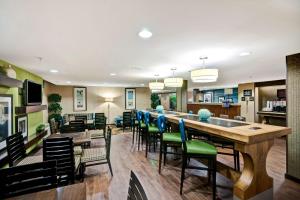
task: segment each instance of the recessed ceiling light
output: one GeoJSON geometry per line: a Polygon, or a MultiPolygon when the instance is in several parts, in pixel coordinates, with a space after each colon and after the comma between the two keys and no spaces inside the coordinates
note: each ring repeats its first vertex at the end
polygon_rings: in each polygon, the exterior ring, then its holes
{"type": "Polygon", "coordinates": [[[141,30],[138,34],[141,38],[146,39],[151,38],[153,34],[152,35],[152,31],[151,33],[148,29],[145,29],[141,30]]]}
{"type": "Polygon", "coordinates": [[[110,73],[110,76],[116,76],[116,73],[110,73]]]}
{"type": "Polygon", "coordinates": [[[247,56],[251,54],[251,52],[242,52],[238,55],[241,56],[247,56]]]}
{"type": "Polygon", "coordinates": [[[53,73],[58,73],[58,70],[54,69],[51,69],[50,72],[53,73]]]}
{"type": "Polygon", "coordinates": [[[73,83],[70,81],[65,82],[68,84],[73,83]]]}

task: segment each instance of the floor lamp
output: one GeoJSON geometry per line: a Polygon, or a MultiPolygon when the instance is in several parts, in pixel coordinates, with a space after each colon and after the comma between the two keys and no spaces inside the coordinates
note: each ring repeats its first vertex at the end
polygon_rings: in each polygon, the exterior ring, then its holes
{"type": "Polygon", "coordinates": [[[108,108],[107,106],[108,111],[107,120],[107,124],[109,124],[110,120],[109,122],[110,112],[110,102],[113,102],[113,98],[105,98],[105,102],[107,102],[107,104],[108,108]]]}

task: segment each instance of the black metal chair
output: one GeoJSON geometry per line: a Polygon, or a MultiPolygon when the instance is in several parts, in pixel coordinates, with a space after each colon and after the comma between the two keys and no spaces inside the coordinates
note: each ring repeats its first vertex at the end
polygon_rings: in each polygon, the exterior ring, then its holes
{"type": "Polygon", "coordinates": [[[80,120],[78,121],[74,120],[76,121],[71,121],[70,120],[69,125],[65,125],[61,127],[60,133],[71,133],[80,132],[84,132],[86,128],[86,126],[84,122],[85,121],[80,120]]]}
{"type": "Polygon", "coordinates": [[[133,171],[131,171],[131,175],[130,179],[128,192],[128,196],[127,200],[148,200],[148,199],[142,185],[141,184],[136,176],[133,171]]]}
{"type": "Polygon", "coordinates": [[[9,164],[10,167],[14,166],[19,162],[25,158],[27,156],[25,147],[24,140],[23,136],[21,132],[17,133],[16,133],[6,138],[7,152],[8,156],[9,164]]]}
{"type": "Polygon", "coordinates": [[[94,128],[94,129],[98,131],[94,132],[91,132],[91,139],[104,138],[106,138],[106,118],[104,114],[105,113],[95,113],[94,128]]]}
{"type": "Polygon", "coordinates": [[[0,169],[0,199],[2,199],[34,192],[37,192],[43,190],[51,189],[57,187],[56,161],[49,161],[45,162],[41,162],[32,164],[13,167],[2,169],[0,169]]]}
{"type": "Polygon", "coordinates": [[[52,138],[44,139],[43,142],[43,160],[46,161],[53,160],[57,162],[57,174],[59,178],[58,180],[58,184],[61,185],[67,185],[70,183],[74,183],[75,178],[76,168],[78,169],[80,161],[75,164],[74,152],[73,147],[73,138],[63,137],[61,138],[52,138]]]}
{"type": "Polygon", "coordinates": [[[87,116],[85,115],[75,115],[75,121],[84,121],[85,125],[87,122],[87,116]]]}
{"type": "Polygon", "coordinates": [[[123,133],[125,129],[125,128],[129,127],[130,129],[132,126],[132,113],[130,112],[123,112],[123,133]]]}
{"type": "MultiPolygon", "coordinates": [[[[225,152],[221,151],[218,151],[218,154],[225,155],[233,156],[234,160],[234,169],[238,171],[240,171],[240,164],[239,151],[235,150],[234,147],[234,142],[231,141],[223,138],[213,136],[209,139],[216,145],[214,146],[224,149],[231,149],[232,151],[232,153],[225,152]]],[[[220,118],[227,119],[228,119],[228,115],[224,115],[220,114],[220,118]]]]}
{"type": "Polygon", "coordinates": [[[199,140],[187,140],[185,129],[185,127],[183,119],[179,119],[179,127],[181,136],[182,144],[182,170],[181,175],[180,194],[182,194],[183,184],[185,177],[185,169],[190,169],[207,170],[208,172],[208,182],[210,182],[211,174],[212,172],[213,180],[213,199],[215,200],[216,198],[216,163],[217,149],[212,145],[206,142],[199,140]],[[188,162],[189,158],[204,159],[208,161],[208,166],[206,167],[190,166],[188,162]]]}
{"type": "Polygon", "coordinates": [[[84,172],[86,167],[92,166],[95,165],[108,164],[111,174],[113,177],[113,173],[110,160],[111,139],[111,129],[112,128],[108,127],[106,142],[106,146],[105,148],[99,147],[101,148],[88,148],[83,150],[83,153],[81,159],[81,173],[82,177],[84,176],[84,172]]]}

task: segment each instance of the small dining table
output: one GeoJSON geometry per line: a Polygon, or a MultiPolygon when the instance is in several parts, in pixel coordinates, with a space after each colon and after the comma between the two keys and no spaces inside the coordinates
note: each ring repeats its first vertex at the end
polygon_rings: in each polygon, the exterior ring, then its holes
{"type": "Polygon", "coordinates": [[[82,132],[68,133],[55,134],[51,134],[48,138],[53,138],[68,137],[73,138],[73,142],[75,146],[86,145],[88,145],[89,146],[91,142],[91,136],[89,131],[85,132],[82,132]]]}
{"type": "Polygon", "coordinates": [[[86,184],[84,183],[76,183],[78,184],[67,185],[69,186],[60,187],[42,191],[26,194],[10,198],[8,200],[57,200],[70,200],[68,199],[77,200],[85,200],[86,198],[86,184]]]}

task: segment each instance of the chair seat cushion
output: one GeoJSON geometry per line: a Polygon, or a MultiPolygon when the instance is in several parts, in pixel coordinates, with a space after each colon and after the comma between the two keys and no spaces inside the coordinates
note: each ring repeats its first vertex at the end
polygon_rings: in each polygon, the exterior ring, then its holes
{"type": "Polygon", "coordinates": [[[104,148],[92,148],[88,149],[84,149],[83,151],[83,154],[81,158],[81,163],[84,163],[98,161],[105,160],[106,158],[106,149],[104,148]]]}
{"type": "Polygon", "coordinates": [[[158,133],[159,131],[159,130],[156,126],[150,125],[149,124],[148,131],[148,132],[153,133],[158,133]]]}
{"type": "Polygon", "coordinates": [[[189,140],[191,141],[186,141],[187,151],[187,153],[194,154],[200,154],[211,155],[215,155],[217,154],[217,150],[215,146],[212,145],[202,141],[198,140],[189,140]]]}
{"type": "Polygon", "coordinates": [[[81,146],[74,146],[73,150],[74,148],[74,155],[81,155],[83,151],[81,146]]]}
{"type": "Polygon", "coordinates": [[[37,155],[39,156],[28,156],[26,157],[17,164],[17,166],[25,165],[41,162],[43,162],[43,156],[41,155],[37,155]]]}
{"type": "Polygon", "coordinates": [[[163,133],[163,141],[168,142],[176,142],[180,143],[182,142],[181,139],[180,133],[163,133]]]}
{"type": "Polygon", "coordinates": [[[104,130],[92,130],[91,129],[90,134],[91,139],[104,138],[104,130]]]}
{"type": "Polygon", "coordinates": [[[141,123],[141,128],[146,128],[146,124],[145,123],[141,123]]]}

